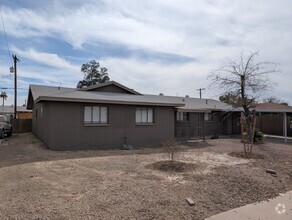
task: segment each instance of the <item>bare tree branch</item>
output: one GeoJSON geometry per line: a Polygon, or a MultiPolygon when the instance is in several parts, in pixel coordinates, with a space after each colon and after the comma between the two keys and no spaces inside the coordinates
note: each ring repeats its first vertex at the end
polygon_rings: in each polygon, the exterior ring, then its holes
{"type": "MultiPolygon", "coordinates": [[[[255,58],[259,56],[259,52],[251,52],[245,59],[243,51],[242,51],[238,62],[236,62],[228,58],[227,58],[225,63],[221,67],[217,69],[212,71],[208,77],[210,80],[210,87],[216,87],[220,90],[224,90],[225,94],[229,94],[230,97],[233,97],[230,104],[243,108],[243,112],[244,118],[240,121],[244,121],[247,135],[247,143],[253,143],[253,136],[254,120],[255,114],[252,108],[254,104],[262,94],[263,92],[272,87],[274,83],[272,83],[269,77],[270,74],[279,72],[276,67],[278,66],[274,63],[267,61],[256,62],[255,58]]],[[[252,146],[249,147],[252,149],[252,146]]]]}

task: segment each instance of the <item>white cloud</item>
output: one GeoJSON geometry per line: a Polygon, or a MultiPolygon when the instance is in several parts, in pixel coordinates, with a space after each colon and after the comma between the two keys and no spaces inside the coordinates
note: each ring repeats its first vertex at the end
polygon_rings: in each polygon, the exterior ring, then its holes
{"type": "Polygon", "coordinates": [[[68,61],[60,57],[56,54],[50,53],[40,52],[35,50],[31,48],[24,50],[18,48],[14,46],[13,45],[12,49],[19,57],[23,57],[37,62],[38,63],[53,67],[70,70],[70,71],[75,72],[76,72],[81,68],[72,64],[68,61]]]}
{"type": "MultiPolygon", "coordinates": [[[[201,57],[208,59],[216,58],[231,54],[242,49],[255,50],[270,46],[270,40],[278,40],[284,30],[290,38],[292,30],[288,28],[292,23],[289,8],[292,4],[288,1],[283,1],[283,5],[269,1],[263,2],[259,0],[239,2],[221,1],[192,1],[188,0],[182,1],[130,1],[106,0],[102,4],[91,1],[81,4],[76,7],[67,7],[68,3],[55,1],[50,5],[37,9],[15,9],[5,8],[4,16],[10,20],[7,26],[8,32],[16,36],[29,38],[39,36],[49,36],[58,39],[62,39],[77,48],[81,48],[85,44],[94,44],[101,41],[113,44],[121,44],[133,48],[140,48],[158,52],[173,53],[193,57],[201,57]]],[[[74,0],[73,5],[77,4],[74,0]]]]}
{"type": "MultiPolygon", "coordinates": [[[[84,44],[94,45],[100,43],[118,44],[127,48],[174,54],[197,58],[200,63],[185,63],[163,64],[157,61],[145,61],[132,58],[103,58],[101,64],[109,68],[110,75],[113,79],[121,82],[142,92],[151,93],[162,92],[173,95],[177,94],[197,96],[196,88],[208,86],[206,78],[210,70],[216,68],[226,56],[236,60],[239,56],[242,49],[246,52],[260,50],[261,60],[268,60],[278,62],[283,74],[271,76],[280,86],[275,88],[275,95],[279,94],[292,101],[288,94],[292,83],[292,67],[291,63],[292,15],[290,11],[292,7],[292,2],[288,0],[277,2],[270,0],[266,1],[258,0],[249,1],[211,0],[186,0],[182,1],[166,0],[132,1],[107,0],[101,1],[89,0],[85,3],[81,1],[56,1],[40,5],[30,8],[14,8],[4,7],[3,16],[10,21],[6,24],[8,35],[26,39],[31,41],[44,36],[61,40],[71,45],[75,48],[84,50],[84,44]]],[[[81,77],[79,69],[80,65],[76,65],[62,58],[62,52],[55,54],[33,48],[26,49],[20,48],[14,48],[19,55],[33,60],[37,63],[47,65],[57,69],[53,72],[48,68],[32,67],[23,67],[23,73],[28,76],[40,78],[46,82],[70,79],[70,83],[77,82],[81,77]]],[[[205,94],[212,97],[217,95],[215,91],[206,90],[205,94]]]]}
{"type": "Polygon", "coordinates": [[[199,63],[173,64],[169,65],[165,65],[161,63],[151,62],[147,62],[135,59],[106,58],[108,59],[101,60],[101,63],[109,67],[109,75],[111,79],[117,81],[134,89],[141,93],[154,94],[164,93],[166,95],[176,96],[177,94],[182,96],[187,95],[194,97],[198,97],[197,88],[203,87],[207,87],[208,83],[206,77],[210,70],[208,67],[199,63]]]}

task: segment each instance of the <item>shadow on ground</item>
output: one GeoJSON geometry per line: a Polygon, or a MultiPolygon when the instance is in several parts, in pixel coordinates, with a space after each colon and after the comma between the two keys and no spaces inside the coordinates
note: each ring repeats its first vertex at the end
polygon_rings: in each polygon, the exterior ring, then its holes
{"type": "MultiPolygon", "coordinates": [[[[145,154],[143,155],[152,154],[163,153],[162,149],[158,146],[155,148],[145,148],[130,150],[110,149],[112,150],[93,150],[71,151],[52,151],[46,148],[45,144],[31,133],[26,133],[22,134],[14,134],[12,137],[3,139],[0,144],[0,168],[3,167],[11,166],[28,163],[47,161],[51,161],[73,159],[83,158],[104,157],[123,155],[145,154]]],[[[224,144],[225,138],[214,140],[209,140],[190,143],[182,143],[182,151],[187,151],[191,149],[200,152],[208,151],[218,153],[223,153],[238,152],[242,151],[242,147],[238,146],[239,138],[233,139],[226,137],[231,140],[235,147],[231,147],[227,148],[224,144]]],[[[254,145],[254,152],[259,152],[268,155],[275,155],[280,158],[282,157],[286,157],[286,153],[271,147],[267,148],[266,144],[271,144],[275,143],[275,147],[279,143],[283,144],[283,139],[267,138],[264,144],[254,145]]],[[[292,145],[292,143],[288,143],[287,145],[292,145]]]]}
{"type": "MultiPolygon", "coordinates": [[[[26,133],[22,134],[14,134],[12,137],[3,139],[0,144],[0,168],[3,167],[11,166],[28,163],[47,161],[51,161],[73,159],[85,158],[100,157],[117,156],[140,154],[146,155],[151,154],[164,153],[160,147],[160,146],[149,148],[141,148],[132,150],[110,149],[104,150],[96,149],[98,150],[60,151],[52,151],[48,149],[42,141],[37,138],[31,133],[26,133]]],[[[183,145],[182,147],[182,151],[186,151],[191,147],[183,145]]],[[[208,145],[206,142],[203,147],[212,146],[214,145],[208,145]]],[[[203,145],[199,145],[194,147],[202,147],[203,145]]]]}

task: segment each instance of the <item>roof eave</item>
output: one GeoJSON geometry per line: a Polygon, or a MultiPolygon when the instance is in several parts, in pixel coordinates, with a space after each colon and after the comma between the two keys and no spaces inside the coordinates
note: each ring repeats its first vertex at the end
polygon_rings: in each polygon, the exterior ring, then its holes
{"type": "Polygon", "coordinates": [[[88,103],[96,103],[115,104],[134,105],[143,105],[156,106],[160,106],[179,107],[184,106],[184,104],[180,103],[168,103],[150,102],[145,102],[127,101],[120,101],[110,100],[92,99],[84,99],[66,98],[53,97],[45,96],[39,96],[35,101],[35,103],[37,103],[41,101],[58,101],[69,102],[88,103]]]}
{"type": "Polygon", "coordinates": [[[256,112],[263,113],[292,113],[292,110],[256,110],[256,112]]]}
{"type": "Polygon", "coordinates": [[[221,109],[207,108],[195,109],[191,108],[177,107],[178,111],[181,112],[208,112],[206,113],[214,111],[230,112],[237,112],[241,110],[233,109],[221,109]]]}

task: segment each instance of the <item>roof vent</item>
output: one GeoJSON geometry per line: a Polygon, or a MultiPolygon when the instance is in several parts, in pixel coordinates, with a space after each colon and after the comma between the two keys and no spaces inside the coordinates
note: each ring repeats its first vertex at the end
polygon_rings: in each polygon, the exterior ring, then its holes
{"type": "Polygon", "coordinates": [[[163,93],[159,93],[159,96],[164,96],[164,94],[163,93]]]}
{"type": "Polygon", "coordinates": [[[184,97],[188,98],[191,96],[187,95],[184,97]]]}

